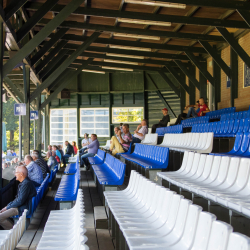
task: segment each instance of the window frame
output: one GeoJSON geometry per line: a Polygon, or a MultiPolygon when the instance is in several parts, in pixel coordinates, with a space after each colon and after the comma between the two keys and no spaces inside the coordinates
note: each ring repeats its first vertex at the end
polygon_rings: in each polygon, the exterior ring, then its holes
{"type": "MultiPolygon", "coordinates": [[[[79,133],[80,137],[84,137],[84,134],[82,134],[82,129],[83,129],[85,128],[83,128],[82,127],[82,117],[83,117],[81,113],[82,110],[104,110],[108,111],[108,115],[97,115],[99,116],[103,116],[108,117],[108,128],[104,128],[104,129],[108,129],[108,135],[99,135],[95,132],[93,133],[96,133],[98,137],[103,137],[101,138],[110,137],[110,112],[108,107],[104,107],[98,108],[99,107],[95,108],[97,107],[93,108],[80,108],[79,111],[79,119],[80,117],[79,121],[80,123],[79,125],[80,129],[79,133]]],[[[95,114],[92,117],[96,118],[95,114]]],[[[86,128],[85,129],[89,129],[90,128],[86,128]]],[[[94,130],[96,129],[95,127],[94,130]]],[[[90,129],[92,129],[91,127],[90,129]]],[[[95,124],[95,121],[94,122],[95,124]]]]}
{"type": "MultiPolygon", "coordinates": [[[[144,107],[112,107],[112,124],[118,124],[121,122],[118,122],[114,121],[114,114],[113,110],[116,109],[129,109],[127,110],[132,109],[142,109],[143,113],[143,117],[142,119],[146,118],[145,117],[144,111],[144,107]]],[[[138,124],[142,122],[140,121],[132,122],[126,121],[128,122],[123,122],[121,123],[133,124],[138,124]]],[[[131,116],[132,115],[127,115],[127,117],[131,116]]]]}

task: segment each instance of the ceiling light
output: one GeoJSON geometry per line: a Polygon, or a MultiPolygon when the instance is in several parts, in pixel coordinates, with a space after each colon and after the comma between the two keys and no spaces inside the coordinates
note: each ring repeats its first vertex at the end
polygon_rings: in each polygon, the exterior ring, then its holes
{"type": "Polygon", "coordinates": [[[113,33],[114,36],[125,37],[140,39],[145,39],[156,40],[160,40],[160,37],[159,36],[155,36],[139,35],[135,34],[119,33],[113,33]]]}
{"type": "Polygon", "coordinates": [[[116,19],[119,21],[117,22],[130,23],[140,24],[151,25],[166,26],[171,26],[171,22],[167,22],[155,21],[141,20],[133,19],[121,18],[116,19]]]}
{"type": "Polygon", "coordinates": [[[157,6],[173,8],[177,8],[184,9],[186,8],[186,4],[182,4],[167,2],[154,1],[142,0],[124,0],[125,3],[140,4],[146,5],[157,6]]]}
{"type": "Polygon", "coordinates": [[[141,59],[145,59],[145,57],[143,56],[127,55],[125,54],[120,54],[110,53],[106,53],[106,56],[120,57],[129,58],[141,59]]]}
{"type": "Polygon", "coordinates": [[[104,59],[104,62],[117,63],[121,63],[133,65],[139,65],[139,63],[138,62],[134,62],[124,61],[118,60],[104,59]]]}
{"type": "Polygon", "coordinates": [[[133,71],[133,69],[123,68],[114,67],[110,67],[102,66],[103,69],[109,69],[116,70],[129,71],[133,71]]]}
{"type": "Polygon", "coordinates": [[[104,73],[106,72],[102,71],[91,70],[84,69],[81,71],[86,72],[93,73],[106,74],[104,73]]]}
{"type": "Polygon", "coordinates": [[[134,47],[128,46],[112,45],[109,45],[110,48],[123,49],[127,50],[131,50],[146,51],[150,52],[153,50],[150,48],[134,47]]]}

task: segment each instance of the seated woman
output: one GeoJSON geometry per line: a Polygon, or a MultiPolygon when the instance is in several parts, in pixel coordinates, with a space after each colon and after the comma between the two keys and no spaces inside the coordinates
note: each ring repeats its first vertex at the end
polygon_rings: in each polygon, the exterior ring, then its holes
{"type": "Polygon", "coordinates": [[[78,149],[75,141],[72,141],[72,145],[74,149],[74,153],[76,156],[78,149]]]}
{"type": "Polygon", "coordinates": [[[55,154],[56,156],[55,151],[53,155],[52,156],[52,152],[50,151],[49,151],[47,153],[47,160],[48,158],[47,164],[50,170],[54,170],[54,168],[57,164],[57,159],[56,161],[55,154]]]}

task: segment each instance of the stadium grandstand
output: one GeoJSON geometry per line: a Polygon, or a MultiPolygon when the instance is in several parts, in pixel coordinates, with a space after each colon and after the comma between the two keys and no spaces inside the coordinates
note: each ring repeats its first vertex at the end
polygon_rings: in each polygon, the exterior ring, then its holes
{"type": "Polygon", "coordinates": [[[0,170],[0,250],[210,250],[250,250],[250,31],[250,1],[244,0],[1,0],[0,5],[0,94],[2,98],[0,104],[0,146],[2,166],[0,170]]]}

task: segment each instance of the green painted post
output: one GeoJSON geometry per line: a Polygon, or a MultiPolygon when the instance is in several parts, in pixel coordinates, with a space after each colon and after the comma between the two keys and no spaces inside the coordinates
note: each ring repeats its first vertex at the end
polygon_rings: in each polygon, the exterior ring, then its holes
{"type": "Polygon", "coordinates": [[[24,156],[28,154],[29,156],[30,152],[30,67],[27,65],[24,66],[25,73],[24,76],[24,86],[26,86],[25,90],[24,88],[25,94],[26,98],[27,96],[26,107],[26,115],[23,120],[24,122],[24,156]]]}
{"type": "Polygon", "coordinates": [[[81,99],[81,95],[77,94],[77,142],[76,142],[78,146],[78,148],[81,148],[81,144],[79,138],[80,140],[80,109],[81,99]]]}
{"type": "Polygon", "coordinates": [[[39,95],[37,99],[37,108],[38,112],[37,129],[37,143],[36,148],[39,152],[39,156],[41,156],[42,142],[42,119],[40,107],[41,101],[41,95],[39,95]]]}
{"type": "MultiPolygon", "coordinates": [[[[4,35],[3,22],[0,18],[0,79],[1,83],[0,90],[0,95],[1,99],[0,106],[0,142],[2,142],[2,120],[3,116],[2,111],[3,113],[2,108],[3,104],[2,99],[3,81],[3,64],[4,46],[4,35]]],[[[2,188],[2,166],[0,169],[0,191],[2,188]]],[[[0,152],[2,152],[2,143],[0,143],[0,152]]],[[[0,161],[2,164],[2,153],[0,156],[0,161]]],[[[0,206],[1,204],[1,198],[0,200],[0,206]]],[[[1,3],[2,5],[2,2],[1,3]]]]}
{"type": "Polygon", "coordinates": [[[50,108],[48,103],[45,108],[45,150],[47,150],[47,148],[50,143],[50,128],[49,130],[50,122],[50,108]]]}

